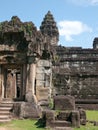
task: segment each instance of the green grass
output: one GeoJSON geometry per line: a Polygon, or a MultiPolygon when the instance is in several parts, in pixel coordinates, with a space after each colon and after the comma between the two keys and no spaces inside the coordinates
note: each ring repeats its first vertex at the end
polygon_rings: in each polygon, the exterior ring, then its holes
{"type": "MultiPolygon", "coordinates": [[[[42,124],[39,122],[36,121],[38,120],[33,120],[25,119],[23,120],[14,120],[8,123],[4,123],[0,124],[0,130],[45,130],[45,128],[39,124],[42,124]]],[[[98,121],[98,111],[86,111],[87,116],[87,120],[92,121],[98,121]]],[[[74,128],[74,130],[98,130],[98,126],[95,126],[91,123],[87,123],[87,125],[86,126],[82,126],[79,128],[74,128]]]]}
{"type": "MultiPolygon", "coordinates": [[[[98,121],[98,111],[86,111],[87,119],[87,120],[92,121],[98,121]]],[[[98,126],[95,126],[91,123],[87,123],[86,126],[82,126],[79,128],[74,128],[74,130],[98,130],[98,126]]]]}
{"type": "MultiPolygon", "coordinates": [[[[38,121],[34,120],[25,119],[23,120],[14,120],[10,122],[5,124],[4,122],[4,124],[0,124],[0,128],[3,128],[3,127],[7,130],[45,130],[45,128],[41,128],[41,126],[36,122],[38,121]]],[[[1,130],[2,129],[0,129],[0,130],[1,130]]]]}
{"type": "Polygon", "coordinates": [[[98,130],[98,126],[94,126],[91,124],[87,124],[86,126],[82,126],[79,128],[74,128],[74,130],[98,130]]]}
{"type": "Polygon", "coordinates": [[[87,119],[89,120],[93,120],[98,121],[98,111],[86,111],[87,115],[87,119]]]}

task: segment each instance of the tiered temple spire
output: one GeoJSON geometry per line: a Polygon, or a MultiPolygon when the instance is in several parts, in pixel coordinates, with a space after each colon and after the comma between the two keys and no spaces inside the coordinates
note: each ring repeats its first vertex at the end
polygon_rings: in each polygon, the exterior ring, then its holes
{"type": "Polygon", "coordinates": [[[52,45],[56,45],[58,41],[59,37],[59,34],[58,29],[56,25],[56,23],[53,16],[49,10],[48,12],[45,16],[41,24],[40,28],[41,32],[44,36],[48,36],[52,39],[51,42],[52,45]]]}

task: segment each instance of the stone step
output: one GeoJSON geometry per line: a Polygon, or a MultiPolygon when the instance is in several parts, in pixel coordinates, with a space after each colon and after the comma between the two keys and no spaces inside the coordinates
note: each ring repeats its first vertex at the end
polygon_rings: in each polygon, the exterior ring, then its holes
{"type": "Polygon", "coordinates": [[[10,111],[11,109],[11,107],[0,107],[0,111],[10,111]]]}
{"type": "Polygon", "coordinates": [[[8,107],[12,107],[13,105],[13,103],[4,103],[4,102],[0,104],[0,107],[7,106],[8,107]]]}
{"type": "Polygon", "coordinates": [[[1,101],[1,103],[13,103],[13,101],[9,100],[11,101],[6,100],[5,101],[1,101]]]}
{"type": "Polygon", "coordinates": [[[52,128],[52,130],[73,130],[73,128],[69,127],[54,127],[56,128],[52,128]]]}
{"type": "Polygon", "coordinates": [[[0,115],[9,115],[11,113],[8,111],[0,111],[0,115]]]}
{"type": "Polygon", "coordinates": [[[5,101],[9,102],[13,102],[13,100],[8,98],[4,98],[3,97],[2,102],[7,102],[5,101]]]}
{"type": "Polygon", "coordinates": [[[0,119],[0,123],[10,122],[11,121],[10,117],[9,119],[0,119]]]}
{"type": "Polygon", "coordinates": [[[0,119],[9,119],[9,115],[0,115],[0,119]]]}
{"type": "Polygon", "coordinates": [[[71,122],[65,121],[55,120],[57,121],[53,121],[51,124],[51,126],[56,127],[63,127],[61,126],[66,127],[71,127],[71,122]]]}
{"type": "Polygon", "coordinates": [[[11,100],[6,99],[2,100],[2,102],[0,104],[0,122],[2,123],[3,122],[7,122],[11,121],[11,119],[10,110],[11,110],[13,106],[13,102],[11,100]]]}
{"type": "Polygon", "coordinates": [[[2,100],[1,103],[13,103],[13,101],[11,100],[2,100]]]}

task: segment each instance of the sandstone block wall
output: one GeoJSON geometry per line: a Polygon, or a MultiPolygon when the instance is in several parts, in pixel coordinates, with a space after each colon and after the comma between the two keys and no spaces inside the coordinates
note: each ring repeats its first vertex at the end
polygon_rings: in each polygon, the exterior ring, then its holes
{"type": "Polygon", "coordinates": [[[52,75],[51,62],[48,60],[39,60],[37,64],[36,75],[36,95],[38,100],[48,100],[49,98],[50,96],[51,98],[51,89],[52,85],[51,87],[52,81],[52,75]]]}
{"type": "Polygon", "coordinates": [[[60,95],[64,94],[65,96],[68,92],[69,91],[71,95],[75,96],[76,98],[83,99],[92,99],[90,98],[97,99],[98,97],[98,50],[92,49],[73,48],[58,47],[57,48],[57,52],[58,60],[59,62],[54,64],[53,73],[53,78],[55,90],[55,94],[60,95]]]}

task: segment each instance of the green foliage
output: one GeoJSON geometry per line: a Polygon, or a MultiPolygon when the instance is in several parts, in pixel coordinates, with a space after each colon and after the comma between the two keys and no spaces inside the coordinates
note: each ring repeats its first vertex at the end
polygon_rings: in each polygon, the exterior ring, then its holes
{"type": "Polygon", "coordinates": [[[29,23],[28,22],[25,26],[21,25],[21,27],[19,29],[20,33],[22,31],[26,34],[30,34],[28,35],[32,36],[32,25],[29,23]]]}
{"type": "Polygon", "coordinates": [[[33,27],[32,23],[27,23],[26,28],[26,33],[28,33],[31,37],[32,35],[32,25],[33,27]]]}
{"type": "Polygon", "coordinates": [[[2,23],[0,23],[0,32],[2,29],[2,23]]]}
{"type": "Polygon", "coordinates": [[[54,105],[53,103],[53,99],[51,97],[49,100],[49,108],[52,109],[53,109],[54,105]]]}
{"type": "Polygon", "coordinates": [[[54,61],[57,62],[60,60],[59,56],[57,55],[54,56],[54,61]]]}

